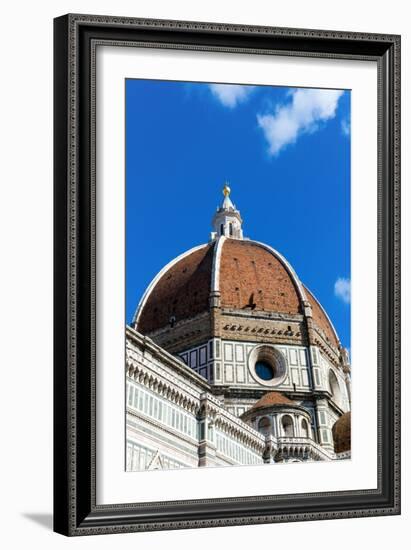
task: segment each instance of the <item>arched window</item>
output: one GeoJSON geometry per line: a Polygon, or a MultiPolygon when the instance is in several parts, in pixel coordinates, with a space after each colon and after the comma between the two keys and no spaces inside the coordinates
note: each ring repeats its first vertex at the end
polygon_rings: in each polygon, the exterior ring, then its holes
{"type": "Polygon", "coordinates": [[[230,236],[233,236],[233,225],[230,221],[229,226],[229,232],[230,236]]]}
{"type": "Polygon", "coordinates": [[[294,437],[294,429],[293,422],[292,418],[288,415],[284,415],[281,421],[282,425],[283,435],[287,437],[294,437]]]}
{"type": "Polygon", "coordinates": [[[221,223],[220,228],[220,235],[224,235],[224,225],[225,224],[221,223]]]}
{"type": "Polygon", "coordinates": [[[341,392],[337,377],[332,369],[330,369],[329,372],[329,385],[330,391],[336,403],[339,404],[341,399],[341,392]]]}
{"type": "Polygon", "coordinates": [[[258,425],[258,431],[264,435],[266,435],[270,433],[271,431],[271,423],[269,418],[268,417],[264,417],[260,419],[258,425]]]}
{"type": "Polygon", "coordinates": [[[302,437],[308,438],[309,436],[309,430],[307,422],[305,419],[302,419],[301,424],[301,433],[302,437]]]}

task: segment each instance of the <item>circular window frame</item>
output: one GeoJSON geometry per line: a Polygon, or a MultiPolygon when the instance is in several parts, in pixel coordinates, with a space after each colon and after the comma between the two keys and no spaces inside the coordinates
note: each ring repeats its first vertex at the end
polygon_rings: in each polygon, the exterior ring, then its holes
{"type": "Polygon", "coordinates": [[[274,346],[267,344],[261,344],[254,347],[250,352],[248,356],[248,369],[253,379],[260,385],[271,388],[276,387],[283,383],[287,375],[287,367],[286,360],[281,351],[274,346]],[[255,369],[256,363],[259,361],[263,361],[268,363],[274,370],[274,377],[270,380],[265,380],[259,377],[255,369]]]}

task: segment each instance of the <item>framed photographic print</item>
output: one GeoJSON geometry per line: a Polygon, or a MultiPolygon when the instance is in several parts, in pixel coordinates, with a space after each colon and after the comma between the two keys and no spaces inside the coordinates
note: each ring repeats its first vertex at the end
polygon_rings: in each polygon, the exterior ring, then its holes
{"type": "Polygon", "coordinates": [[[399,253],[400,147],[400,40],[399,36],[66,14],[55,20],[55,390],[54,529],[65,535],[92,534],[396,514],[400,513],[400,282],[399,253]]]}

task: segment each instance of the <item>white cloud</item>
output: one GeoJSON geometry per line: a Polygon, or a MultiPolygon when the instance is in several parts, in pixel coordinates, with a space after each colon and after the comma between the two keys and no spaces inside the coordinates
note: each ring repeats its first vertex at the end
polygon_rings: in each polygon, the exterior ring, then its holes
{"type": "Polygon", "coordinates": [[[343,135],[348,136],[350,135],[350,123],[348,119],[343,119],[341,122],[341,128],[343,135]]]}
{"type": "Polygon", "coordinates": [[[336,281],[334,285],[334,292],[337,297],[341,299],[344,303],[349,304],[351,301],[351,282],[348,278],[339,277],[336,281]]]}
{"type": "Polygon", "coordinates": [[[271,155],[275,156],[284,148],[288,145],[295,143],[300,135],[304,133],[312,133],[316,131],[320,128],[320,123],[324,122],[335,117],[338,102],[344,91],[336,90],[304,89],[297,89],[289,94],[290,100],[283,104],[277,105],[273,114],[257,115],[258,124],[263,131],[266,139],[269,145],[269,151],[271,155]]]}
{"type": "Polygon", "coordinates": [[[209,87],[212,93],[225,107],[232,108],[236,107],[240,103],[245,101],[248,97],[254,88],[253,86],[247,86],[227,84],[210,84],[209,87]]]}

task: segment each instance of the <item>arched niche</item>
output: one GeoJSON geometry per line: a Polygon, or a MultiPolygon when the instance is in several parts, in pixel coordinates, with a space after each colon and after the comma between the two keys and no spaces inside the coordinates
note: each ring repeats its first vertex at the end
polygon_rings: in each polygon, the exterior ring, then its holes
{"type": "Polygon", "coordinates": [[[292,417],[287,414],[282,416],[281,421],[282,432],[285,437],[294,437],[294,423],[292,417]]]}
{"type": "Polygon", "coordinates": [[[339,383],[336,375],[332,369],[330,369],[329,372],[329,377],[328,379],[330,392],[336,404],[340,405],[341,401],[341,391],[339,383]]]}
{"type": "Polygon", "coordinates": [[[272,426],[270,418],[266,416],[263,417],[258,420],[258,431],[264,435],[267,435],[271,433],[271,426],[272,426]]]}
{"type": "Polygon", "coordinates": [[[301,437],[305,437],[306,438],[310,437],[310,432],[309,428],[308,423],[305,418],[302,418],[301,421],[301,437]]]}

